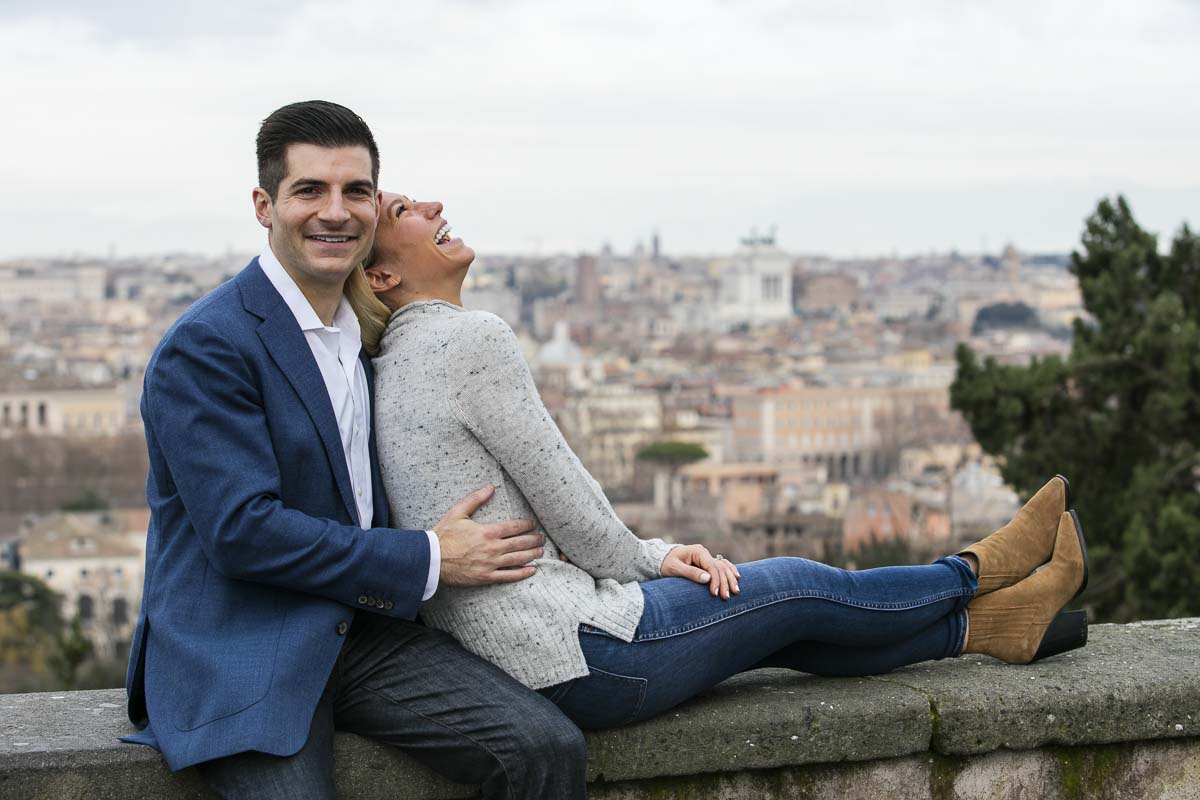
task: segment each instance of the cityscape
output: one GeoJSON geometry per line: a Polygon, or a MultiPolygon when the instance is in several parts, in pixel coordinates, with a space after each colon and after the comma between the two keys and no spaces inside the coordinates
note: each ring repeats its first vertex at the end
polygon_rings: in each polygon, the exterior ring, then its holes
{"type": "Polygon", "coordinates": [[[601,3],[454,0],[447,2],[0,2],[0,177],[0,797],[671,798],[1200,798],[1200,328],[1200,47],[1200,3],[1187,1],[994,3],[675,0],[601,3]],[[342,289],[353,296],[367,350],[389,326],[373,384],[353,360],[358,337],[334,310],[342,289]],[[390,309],[432,297],[496,315],[514,331],[532,386],[502,325],[434,302],[386,319],[390,309]],[[377,206],[373,252],[368,185],[410,202],[377,206]],[[241,273],[268,245],[277,246],[262,275],[241,273]],[[185,324],[147,372],[155,348],[184,313],[185,324]],[[368,278],[337,284],[365,255],[368,278]]]}
{"type": "MultiPolygon", "coordinates": [[[[544,401],[563,434],[632,530],[642,536],[702,543],[738,562],[783,554],[852,567],[928,561],[997,528],[1022,502],[950,402],[955,346],[964,341],[977,353],[1010,365],[1070,352],[1072,322],[1086,315],[1067,254],[1022,252],[1013,244],[994,254],[945,253],[848,259],[793,252],[774,228],[751,229],[725,252],[708,256],[675,256],[656,233],[624,252],[607,245],[595,252],[552,256],[480,255],[464,289],[464,305],[495,312],[516,330],[544,401]]],[[[142,587],[148,512],[144,496],[146,457],[138,406],[143,368],[163,332],[189,304],[242,268],[252,252],[216,257],[167,254],[151,258],[29,258],[0,264],[0,567],[25,580],[0,590],[57,594],[57,618],[75,637],[46,635],[41,657],[19,651],[36,646],[35,623],[6,608],[6,692],[56,687],[65,679],[83,686],[119,686],[142,587]]]]}

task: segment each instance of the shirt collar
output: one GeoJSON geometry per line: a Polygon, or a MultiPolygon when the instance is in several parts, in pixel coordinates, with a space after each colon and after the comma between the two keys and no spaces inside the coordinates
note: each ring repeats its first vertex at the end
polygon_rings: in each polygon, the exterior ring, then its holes
{"type": "Polygon", "coordinates": [[[333,328],[325,326],[292,277],[281,264],[269,246],[259,255],[259,264],[268,279],[288,306],[302,331],[338,329],[347,333],[356,341],[361,341],[361,331],[357,318],[344,294],[340,299],[333,321],[333,328]]]}
{"type": "Polygon", "coordinates": [[[340,299],[333,321],[335,327],[347,335],[345,339],[353,342],[356,347],[361,344],[361,330],[358,318],[344,293],[340,299]]]}

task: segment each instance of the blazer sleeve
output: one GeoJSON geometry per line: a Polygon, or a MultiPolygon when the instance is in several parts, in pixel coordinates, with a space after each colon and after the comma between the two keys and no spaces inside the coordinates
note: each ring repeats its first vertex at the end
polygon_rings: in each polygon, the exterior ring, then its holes
{"type": "Polygon", "coordinates": [[[468,427],[507,472],[528,501],[547,535],[572,562],[596,578],[611,578],[621,582],[644,581],[660,577],[661,562],[672,546],[658,539],[640,540],[620,521],[600,487],[572,451],[543,404],[513,330],[498,317],[484,312],[470,313],[447,347],[447,375],[450,407],[461,422],[468,427]]]}
{"type": "Polygon", "coordinates": [[[212,568],[228,578],[251,581],[320,596],[357,608],[367,608],[376,613],[413,619],[416,615],[429,571],[429,543],[425,533],[379,528],[366,529],[308,515],[281,502],[281,471],[269,433],[269,424],[282,424],[279,419],[267,420],[259,364],[252,364],[231,341],[205,321],[193,320],[176,328],[163,343],[147,371],[143,400],[147,437],[166,463],[168,476],[158,476],[157,494],[179,501],[212,568]]]}

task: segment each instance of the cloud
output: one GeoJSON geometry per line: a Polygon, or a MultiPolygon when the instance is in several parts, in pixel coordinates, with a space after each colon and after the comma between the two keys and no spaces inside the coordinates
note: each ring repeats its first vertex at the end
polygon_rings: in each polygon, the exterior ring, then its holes
{"type": "MultiPolygon", "coordinates": [[[[926,198],[931,213],[912,216],[914,241],[937,242],[940,225],[968,231],[953,238],[969,248],[989,217],[941,212],[976,191],[1010,199],[1027,190],[1068,210],[1043,217],[1080,219],[1079,189],[1053,194],[1054,184],[1107,191],[1131,185],[1180,197],[1197,187],[1200,67],[1195,6],[1164,0],[1139,4],[1055,0],[998,4],[858,2],[852,5],[774,0],[566,3],[549,0],[449,0],[436,4],[345,2],[151,3],[141,0],[105,6],[73,0],[44,5],[21,1],[0,4],[0,101],[6,109],[0,179],[25,215],[8,229],[3,252],[31,252],[48,239],[40,220],[78,209],[59,239],[119,244],[174,239],[202,250],[222,221],[240,218],[253,177],[252,137],[263,116],[284,103],[318,96],[347,104],[368,119],[381,143],[384,181],[394,188],[452,198],[475,230],[506,246],[537,236],[582,246],[641,235],[658,219],[674,220],[671,241],[717,247],[752,225],[772,221],[834,247],[858,236],[868,250],[871,225],[828,218],[813,226],[812,191],[849,199],[836,208],[875,211],[897,193],[926,198]]],[[[1060,237],[1069,244],[1078,232],[1073,222],[1060,237]]],[[[994,227],[1007,225],[998,205],[994,227]]],[[[1025,222],[1030,237],[1045,227],[1025,222]]],[[[889,233],[882,245],[904,244],[889,233]]]]}

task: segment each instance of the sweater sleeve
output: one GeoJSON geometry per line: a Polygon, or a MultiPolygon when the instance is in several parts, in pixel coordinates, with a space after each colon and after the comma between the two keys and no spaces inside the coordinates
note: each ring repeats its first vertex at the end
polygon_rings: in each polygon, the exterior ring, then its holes
{"type": "Polygon", "coordinates": [[[611,578],[622,582],[651,580],[660,576],[661,562],[672,546],[658,539],[640,540],[620,521],[602,490],[570,448],[544,406],[512,329],[497,316],[484,312],[463,314],[463,323],[447,347],[447,381],[451,410],[493,455],[526,498],[548,536],[573,563],[597,578],[611,578]]]}

